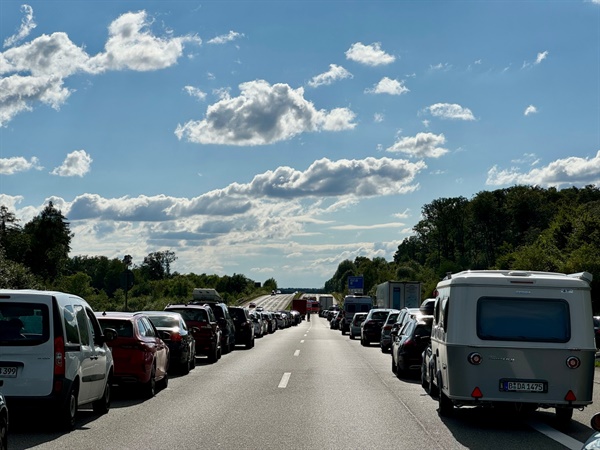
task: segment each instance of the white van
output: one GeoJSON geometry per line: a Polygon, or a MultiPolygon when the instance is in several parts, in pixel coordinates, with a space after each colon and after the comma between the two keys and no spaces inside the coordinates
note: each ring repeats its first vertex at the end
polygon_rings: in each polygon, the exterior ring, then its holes
{"type": "Polygon", "coordinates": [[[5,396],[10,410],[34,409],[45,412],[54,419],[61,428],[69,430],[73,428],[78,409],[82,405],[91,403],[95,412],[102,414],[109,410],[111,381],[113,370],[113,357],[105,342],[116,338],[116,331],[107,329],[105,337],[92,309],[87,302],[80,297],[60,292],[29,290],[0,290],[0,390],[5,396]]]}
{"type": "Polygon", "coordinates": [[[373,300],[371,296],[353,295],[347,295],[344,299],[342,314],[342,318],[339,325],[342,335],[349,331],[355,313],[362,312],[369,312],[373,306],[373,300]]]}
{"type": "Polygon", "coordinates": [[[541,408],[555,408],[559,422],[570,422],[574,408],[581,408],[592,403],[592,393],[595,359],[595,349],[590,290],[592,275],[586,272],[568,275],[556,273],[517,271],[466,271],[448,276],[438,284],[431,341],[431,355],[429,366],[430,391],[439,398],[439,414],[445,416],[452,414],[454,406],[489,406],[514,408],[519,411],[541,408]]]}

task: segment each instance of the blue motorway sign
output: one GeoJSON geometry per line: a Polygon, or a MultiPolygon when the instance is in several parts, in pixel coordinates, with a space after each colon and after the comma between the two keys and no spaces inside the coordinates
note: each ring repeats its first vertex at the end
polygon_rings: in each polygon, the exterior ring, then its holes
{"type": "Polygon", "coordinates": [[[351,292],[360,291],[362,292],[364,288],[364,277],[362,276],[349,276],[348,279],[348,290],[351,292]]]}

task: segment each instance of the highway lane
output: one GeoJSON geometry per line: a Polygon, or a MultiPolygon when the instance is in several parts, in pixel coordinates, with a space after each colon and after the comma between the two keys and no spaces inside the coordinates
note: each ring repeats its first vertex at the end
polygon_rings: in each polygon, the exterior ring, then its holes
{"type": "Polygon", "coordinates": [[[594,407],[576,413],[574,423],[570,429],[566,446],[537,431],[535,425],[552,425],[553,413],[538,412],[524,418],[467,408],[458,410],[455,418],[441,420],[436,411],[437,403],[423,392],[418,379],[398,380],[390,369],[390,355],[381,353],[378,347],[366,348],[333,330],[325,319],[316,317],[312,321],[258,339],[254,348],[249,350],[240,348],[210,366],[198,358],[199,365],[188,375],[172,378],[168,388],[150,400],[142,400],[122,389],[115,392],[112,408],[108,414],[98,417],[89,410],[84,411],[73,433],[49,432],[38,420],[25,426],[22,420],[10,434],[10,448],[69,449],[117,448],[122,449],[206,448],[237,449],[380,449],[384,448],[417,449],[506,449],[510,448],[555,449],[574,448],[575,440],[582,441],[593,432],[588,425],[594,407]]]}

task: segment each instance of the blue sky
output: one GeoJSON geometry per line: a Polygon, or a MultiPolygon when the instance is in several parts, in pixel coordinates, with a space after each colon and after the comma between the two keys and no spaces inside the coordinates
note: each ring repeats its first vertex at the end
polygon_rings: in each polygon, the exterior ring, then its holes
{"type": "Polygon", "coordinates": [[[66,216],[74,233],[71,255],[122,257],[129,253],[138,265],[150,252],[171,250],[178,258],[171,268],[181,273],[242,274],[258,282],[274,277],[281,287],[322,287],[343,260],[359,256],[393,258],[394,251],[419,220],[422,206],[436,199],[461,196],[469,199],[479,192],[524,184],[563,188],[600,182],[600,1],[556,1],[158,1],[52,1],[20,2],[0,0],[0,200],[25,224],[51,200],[66,216]]]}

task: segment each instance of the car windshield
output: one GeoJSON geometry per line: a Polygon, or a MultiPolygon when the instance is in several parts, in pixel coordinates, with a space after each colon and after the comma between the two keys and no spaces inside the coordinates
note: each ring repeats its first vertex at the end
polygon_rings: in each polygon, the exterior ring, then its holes
{"type": "Polygon", "coordinates": [[[389,311],[374,311],[371,316],[371,319],[374,320],[385,320],[389,314],[389,311]]]}
{"type": "Polygon", "coordinates": [[[99,319],[99,322],[103,331],[108,328],[114,329],[117,333],[119,337],[133,337],[133,324],[129,320],[109,319],[99,319]]]}
{"type": "Polygon", "coordinates": [[[184,308],[175,310],[173,308],[172,311],[178,312],[183,318],[183,319],[187,321],[206,322],[208,321],[208,315],[206,310],[199,308],[184,308]]]}

